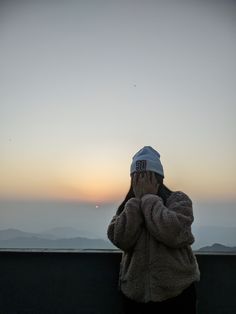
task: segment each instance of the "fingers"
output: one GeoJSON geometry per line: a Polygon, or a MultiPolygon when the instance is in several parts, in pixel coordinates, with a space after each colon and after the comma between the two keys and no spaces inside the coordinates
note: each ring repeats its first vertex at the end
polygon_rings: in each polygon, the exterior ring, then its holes
{"type": "Polygon", "coordinates": [[[156,194],[158,190],[159,184],[157,184],[157,182],[156,177],[154,173],[150,171],[146,171],[148,172],[135,172],[132,176],[132,183],[135,194],[139,197],[143,196],[142,195],[150,193],[151,194],[156,194]]]}
{"type": "Polygon", "coordinates": [[[141,172],[136,172],[134,173],[132,178],[133,182],[133,183],[137,184],[139,180],[140,181],[144,182],[144,181],[152,183],[153,179],[153,173],[150,171],[143,171],[141,172]]]}
{"type": "Polygon", "coordinates": [[[144,178],[145,178],[145,173],[143,172],[135,172],[133,176],[133,182],[136,184],[141,180],[144,178]]]}
{"type": "Polygon", "coordinates": [[[152,172],[150,171],[147,172],[147,177],[150,182],[151,184],[152,182],[152,172]]]}
{"type": "Polygon", "coordinates": [[[152,171],[148,171],[146,174],[147,179],[148,183],[153,184],[154,175],[152,171]]]}
{"type": "Polygon", "coordinates": [[[151,171],[146,171],[148,172],[136,172],[134,175],[134,184],[137,184],[142,185],[140,184],[147,185],[154,185],[156,186],[158,182],[157,181],[155,174],[151,171]]]}

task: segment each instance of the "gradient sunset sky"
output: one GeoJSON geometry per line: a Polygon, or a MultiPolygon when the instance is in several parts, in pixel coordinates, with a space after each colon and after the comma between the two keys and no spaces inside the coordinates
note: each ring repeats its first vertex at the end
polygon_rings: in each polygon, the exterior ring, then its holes
{"type": "Polygon", "coordinates": [[[220,1],[174,0],[153,1],[147,0],[103,1],[99,0],[83,1],[20,1],[6,0],[0,2],[0,68],[0,198],[79,200],[95,202],[109,202],[123,198],[129,187],[129,169],[132,157],[142,146],[149,145],[159,151],[165,172],[165,182],[172,190],[183,190],[195,199],[236,200],[236,125],[235,121],[236,111],[235,75],[236,71],[236,2],[228,0],[220,1]]]}

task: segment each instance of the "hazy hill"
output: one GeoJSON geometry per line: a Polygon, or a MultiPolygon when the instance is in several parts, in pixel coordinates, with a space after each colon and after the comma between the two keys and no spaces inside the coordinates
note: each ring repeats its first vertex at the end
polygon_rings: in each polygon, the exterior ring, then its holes
{"type": "Polygon", "coordinates": [[[215,243],[211,246],[206,246],[199,249],[198,251],[209,252],[235,252],[236,254],[236,247],[230,247],[217,243],[215,243]]]}
{"type": "MultiPolygon", "coordinates": [[[[24,232],[14,229],[9,229],[5,230],[0,230],[0,248],[18,248],[16,249],[23,248],[36,248],[67,249],[114,249],[115,247],[108,241],[101,239],[92,239],[81,237],[55,239],[45,238],[45,235],[36,234],[24,232]]],[[[51,235],[48,236],[51,237],[51,235]]]]}
{"type": "Polygon", "coordinates": [[[214,244],[215,243],[220,243],[226,246],[231,247],[236,246],[236,227],[231,227],[213,226],[209,225],[203,226],[199,226],[193,225],[193,226],[192,230],[195,238],[195,242],[192,246],[194,250],[197,250],[205,246],[210,246],[214,244]]]}
{"type": "MultiPolygon", "coordinates": [[[[107,238],[100,239],[96,236],[92,238],[91,236],[84,235],[83,232],[77,229],[65,227],[60,227],[48,230],[44,233],[33,233],[21,231],[22,230],[12,229],[0,230],[0,248],[33,248],[78,249],[116,249],[107,238]]],[[[235,252],[236,232],[236,228],[230,228],[205,226],[194,230],[195,242],[193,246],[192,245],[193,250],[215,252],[235,252]]]]}
{"type": "Polygon", "coordinates": [[[26,232],[16,229],[7,229],[3,230],[0,230],[0,241],[3,240],[9,240],[17,238],[26,238],[37,237],[49,239],[56,239],[56,237],[52,234],[46,233],[42,234],[26,232]]]}

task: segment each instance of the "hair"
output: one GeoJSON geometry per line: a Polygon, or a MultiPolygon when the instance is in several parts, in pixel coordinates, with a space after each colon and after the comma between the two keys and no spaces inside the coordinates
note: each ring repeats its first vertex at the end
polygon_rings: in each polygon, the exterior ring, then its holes
{"type": "MultiPolygon", "coordinates": [[[[160,184],[157,194],[159,196],[162,198],[164,204],[166,204],[167,200],[173,191],[171,191],[168,187],[163,184],[163,177],[160,175],[156,173],[155,172],[155,176],[159,184],[160,184]]],[[[120,214],[124,209],[125,205],[127,201],[135,196],[132,186],[132,180],[130,186],[128,193],[123,201],[119,206],[116,214],[120,214]]]]}

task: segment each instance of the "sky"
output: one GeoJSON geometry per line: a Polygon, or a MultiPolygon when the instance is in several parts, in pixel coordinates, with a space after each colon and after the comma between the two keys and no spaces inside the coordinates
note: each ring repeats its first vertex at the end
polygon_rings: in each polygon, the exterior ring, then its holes
{"type": "Polygon", "coordinates": [[[236,64],[236,2],[231,0],[187,0],[144,1],[136,0],[107,1],[103,0],[75,1],[0,0],[0,7],[0,182],[0,200],[63,200],[102,204],[118,202],[124,198],[130,183],[129,170],[133,155],[146,144],[159,151],[165,174],[165,183],[173,190],[182,190],[197,202],[205,201],[236,202],[236,128],[235,124],[236,104],[235,82],[236,64]]]}

